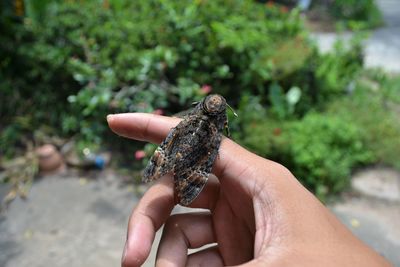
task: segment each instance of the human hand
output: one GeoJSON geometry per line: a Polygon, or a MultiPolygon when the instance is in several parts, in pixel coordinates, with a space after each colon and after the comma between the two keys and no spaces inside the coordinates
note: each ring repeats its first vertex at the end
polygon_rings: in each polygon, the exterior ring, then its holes
{"type": "MultiPolygon", "coordinates": [[[[308,191],[304,188],[286,168],[279,164],[260,157],[246,150],[226,137],[222,142],[217,159],[214,164],[213,173],[204,189],[189,207],[208,209],[210,212],[169,215],[175,205],[174,200],[173,178],[170,174],[163,177],[146,192],[134,210],[129,221],[127,240],[123,256],[122,265],[126,267],[141,266],[148,256],[157,230],[165,223],[162,238],[159,245],[156,262],[156,266],[218,266],[243,264],[243,266],[291,266],[295,265],[314,266],[385,266],[390,264],[358,239],[327,209],[308,191]],[[187,248],[196,248],[215,242],[217,245],[187,256],[187,248]]],[[[174,126],[179,123],[179,119],[148,114],[135,113],[112,115],[107,118],[110,127],[115,133],[133,139],[160,143],[174,126]]]]}

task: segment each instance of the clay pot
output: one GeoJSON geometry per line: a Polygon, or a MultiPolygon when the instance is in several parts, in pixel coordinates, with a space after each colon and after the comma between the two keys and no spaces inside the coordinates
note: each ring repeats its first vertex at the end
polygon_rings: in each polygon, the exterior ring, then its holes
{"type": "Polygon", "coordinates": [[[56,172],[63,169],[65,165],[64,162],[63,158],[54,145],[48,144],[46,144],[42,146],[37,148],[36,151],[39,161],[39,168],[40,172],[47,174],[56,172]]]}

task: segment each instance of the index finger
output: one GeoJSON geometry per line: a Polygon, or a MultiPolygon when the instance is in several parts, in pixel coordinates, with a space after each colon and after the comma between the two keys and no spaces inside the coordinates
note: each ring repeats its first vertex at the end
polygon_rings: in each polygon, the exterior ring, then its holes
{"type": "Polygon", "coordinates": [[[129,220],[127,238],[122,259],[122,266],[127,267],[132,267],[141,266],[148,256],[157,231],[169,216],[174,206],[174,195],[171,176],[164,176],[146,192],[134,210],[129,220]]]}
{"type": "Polygon", "coordinates": [[[179,123],[182,119],[171,117],[161,116],[153,114],[143,113],[123,113],[119,114],[107,115],[107,121],[110,127],[116,134],[129,138],[141,141],[149,141],[153,143],[159,143],[165,138],[169,131],[179,123]]]}
{"type": "MultiPolygon", "coordinates": [[[[121,114],[108,115],[107,120],[110,127],[116,134],[132,139],[144,141],[149,141],[155,143],[159,143],[164,139],[171,129],[177,125],[182,119],[145,113],[123,113],[121,114]]],[[[223,138],[219,152],[219,155],[216,160],[213,172],[220,178],[227,176],[237,176],[238,173],[241,173],[254,163],[254,161],[259,157],[248,151],[227,138],[223,138]]]]}

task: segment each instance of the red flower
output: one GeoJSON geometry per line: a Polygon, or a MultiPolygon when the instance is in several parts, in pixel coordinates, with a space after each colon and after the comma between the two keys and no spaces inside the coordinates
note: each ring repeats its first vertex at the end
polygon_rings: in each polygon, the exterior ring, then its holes
{"type": "Polygon", "coordinates": [[[273,133],[276,137],[277,136],[281,135],[282,131],[281,128],[277,128],[273,129],[273,133]]]}
{"type": "Polygon", "coordinates": [[[139,160],[143,159],[146,155],[145,151],[141,150],[137,150],[135,153],[135,159],[138,160],[139,160]]]}
{"type": "Polygon", "coordinates": [[[212,91],[212,87],[209,85],[206,84],[202,86],[200,90],[203,94],[207,94],[211,92],[212,91]]]}
{"type": "Polygon", "coordinates": [[[273,1],[268,1],[266,4],[267,7],[273,7],[274,5],[273,1]]]}

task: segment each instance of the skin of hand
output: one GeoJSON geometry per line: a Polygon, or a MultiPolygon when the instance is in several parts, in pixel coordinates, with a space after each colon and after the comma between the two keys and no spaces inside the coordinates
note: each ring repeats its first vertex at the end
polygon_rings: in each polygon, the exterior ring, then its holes
{"type": "MultiPolygon", "coordinates": [[[[165,224],[157,255],[156,266],[223,266],[227,265],[254,266],[392,266],[387,261],[358,239],[312,194],[299,183],[289,170],[277,163],[260,157],[246,150],[228,138],[224,138],[207,185],[190,207],[207,209],[209,212],[170,215],[174,205],[173,175],[166,175],[149,188],[132,212],[129,222],[127,238],[121,265],[125,267],[141,266],[148,256],[157,230],[165,224]],[[187,248],[198,248],[213,243],[218,244],[204,250],[188,255],[187,248]]],[[[108,115],[107,120],[110,128],[119,135],[137,140],[159,143],[164,139],[172,127],[176,126],[180,119],[140,113],[108,115]]]]}

